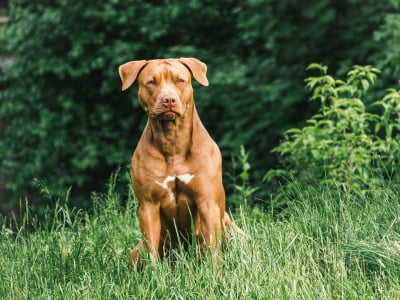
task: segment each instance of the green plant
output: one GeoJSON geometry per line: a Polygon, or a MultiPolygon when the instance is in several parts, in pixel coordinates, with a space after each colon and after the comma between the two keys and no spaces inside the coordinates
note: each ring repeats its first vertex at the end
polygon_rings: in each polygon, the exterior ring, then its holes
{"type": "Polygon", "coordinates": [[[272,151],[280,155],[285,165],[285,169],[271,170],[266,174],[265,179],[269,180],[278,176],[293,176],[302,182],[316,186],[321,184],[336,185],[342,189],[357,192],[376,187],[383,180],[391,180],[399,184],[400,142],[400,92],[393,89],[388,90],[386,95],[380,100],[371,104],[379,110],[375,113],[368,112],[362,99],[366,94],[370,87],[376,80],[379,70],[371,66],[355,66],[348,73],[345,81],[336,79],[327,74],[327,67],[313,63],[307,69],[320,71],[320,76],[306,78],[307,86],[312,92],[311,101],[320,101],[320,108],[318,114],[312,116],[304,127],[291,129],[286,132],[284,141],[272,151]]]}
{"type": "Polygon", "coordinates": [[[234,190],[229,197],[228,202],[238,207],[242,205],[249,205],[253,203],[252,198],[259,189],[259,187],[254,187],[251,182],[250,177],[250,172],[251,166],[248,160],[249,156],[249,152],[245,148],[242,144],[239,149],[239,153],[233,161],[232,166],[234,170],[238,167],[240,174],[230,174],[230,179],[232,183],[230,185],[234,190]]]}

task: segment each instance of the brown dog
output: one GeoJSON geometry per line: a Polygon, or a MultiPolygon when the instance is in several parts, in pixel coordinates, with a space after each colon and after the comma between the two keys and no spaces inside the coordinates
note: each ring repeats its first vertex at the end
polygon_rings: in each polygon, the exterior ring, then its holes
{"type": "Polygon", "coordinates": [[[140,260],[140,253],[144,243],[146,252],[153,254],[152,257],[165,255],[170,247],[178,247],[178,241],[185,243],[191,240],[190,234],[194,231],[201,246],[209,246],[219,254],[218,245],[223,235],[223,226],[240,230],[232,223],[225,211],[225,196],[222,180],[222,158],[218,147],[209,135],[201,122],[195,107],[191,82],[192,77],[202,85],[207,86],[206,65],[195,58],[144,60],[126,62],[118,68],[122,83],[122,90],[127,90],[137,79],[139,87],[139,102],[148,115],[148,121],[131,161],[133,187],[139,202],[139,217],[140,227],[144,237],[144,242],[140,242],[131,252],[131,258],[134,263],[140,260]]]}

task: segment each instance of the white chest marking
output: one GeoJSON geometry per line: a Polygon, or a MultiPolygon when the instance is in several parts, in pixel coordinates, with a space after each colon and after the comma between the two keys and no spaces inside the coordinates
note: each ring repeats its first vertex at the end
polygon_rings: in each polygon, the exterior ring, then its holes
{"type": "Polygon", "coordinates": [[[177,180],[179,180],[185,183],[185,184],[189,184],[192,179],[195,176],[192,174],[181,174],[183,175],[178,175],[175,177],[179,179],[177,180]]]}
{"type": "Polygon", "coordinates": [[[175,200],[175,196],[172,190],[168,185],[169,182],[174,181],[177,179],[186,184],[189,184],[192,179],[195,176],[192,174],[184,174],[180,175],[168,176],[161,182],[155,180],[155,183],[162,187],[163,189],[167,190],[169,197],[171,201],[175,200]]]}

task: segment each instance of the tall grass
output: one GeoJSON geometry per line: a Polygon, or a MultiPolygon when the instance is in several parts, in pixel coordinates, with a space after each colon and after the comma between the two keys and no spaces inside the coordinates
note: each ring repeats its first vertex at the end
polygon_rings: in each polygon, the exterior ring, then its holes
{"type": "Polygon", "coordinates": [[[216,267],[207,259],[200,261],[194,258],[194,250],[188,252],[178,251],[173,254],[174,259],[160,261],[139,272],[127,267],[129,249],[140,239],[134,198],[130,197],[124,206],[119,205],[120,199],[111,186],[108,195],[93,195],[95,209],[91,214],[81,211],[72,211],[63,205],[56,205],[52,214],[40,221],[28,216],[17,227],[4,220],[0,230],[0,299],[7,299],[400,299],[400,196],[394,188],[387,187],[374,191],[366,192],[364,197],[323,189],[316,191],[303,186],[296,186],[294,194],[288,195],[288,207],[278,215],[258,209],[241,208],[234,215],[235,222],[249,235],[246,239],[234,238],[229,239],[224,254],[224,263],[222,267],[216,267]]]}

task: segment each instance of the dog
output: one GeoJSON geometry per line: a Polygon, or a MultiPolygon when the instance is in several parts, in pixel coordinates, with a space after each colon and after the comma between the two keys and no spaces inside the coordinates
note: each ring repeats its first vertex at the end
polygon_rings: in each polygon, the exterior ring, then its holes
{"type": "Polygon", "coordinates": [[[136,80],[138,84],[138,98],[141,106],[148,116],[148,120],[131,160],[132,182],[134,191],[139,203],[138,216],[143,239],[130,253],[131,263],[141,262],[144,250],[153,258],[164,257],[171,248],[176,248],[182,243],[187,246],[192,239],[191,235],[194,233],[201,248],[210,249],[217,254],[218,262],[222,262],[220,255],[220,243],[224,236],[224,227],[229,231],[241,231],[230,219],[225,210],[225,194],[222,179],[222,158],[219,148],[202,124],[195,106],[192,85],[192,78],[205,87],[209,84],[206,75],[207,65],[195,58],[176,58],[172,59],[139,60],[126,62],[119,67],[119,73],[122,83],[122,90],[127,90],[136,80]]]}

